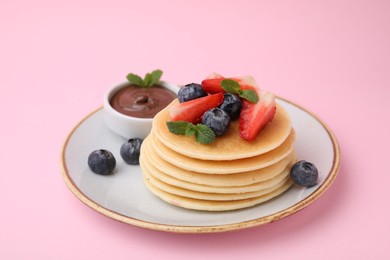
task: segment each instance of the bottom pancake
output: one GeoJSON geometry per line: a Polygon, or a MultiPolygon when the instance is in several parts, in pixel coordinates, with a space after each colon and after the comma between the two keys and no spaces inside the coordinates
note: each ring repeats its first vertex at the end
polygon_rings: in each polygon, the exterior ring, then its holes
{"type": "Polygon", "coordinates": [[[290,176],[286,176],[274,185],[270,187],[265,188],[255,192],[237,193],[225,193],[223,194],[219,193],[197,192],[199,191],[188,190],[183,188],[170,185],[156,178],[146,170],[144,168],[144,176],[147,180],[149,182],[154,186],[159,189],[168,193],[184,197],[203,200],[227,201],[247,199],[261,196],[271,192],[275,190],[284,184],[290,176]]]}
{"type": "Polygon", "coordinates": [[[290,178],[289,178],[278,188],[266,194],[257,197],[239,200],[225,201],[202,200],[198,199],[194,199],[176,195],[164,191],[158,188],[151,183],[148,177],[144,177],[144,181],[146,185],[152,193],[161,199],[173,205],[184,208],[196,210],[211,211],[226,211],[240,209],[250,207],[264,202],[276,197],[286,191],[292,186],[292,182],[290,178]]]}

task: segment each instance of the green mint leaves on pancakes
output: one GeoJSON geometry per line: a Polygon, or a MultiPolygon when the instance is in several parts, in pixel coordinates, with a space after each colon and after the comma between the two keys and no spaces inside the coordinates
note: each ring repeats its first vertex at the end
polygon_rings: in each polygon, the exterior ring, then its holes
{"type": "Polygon", "coordinates": [[[192,136],[194,135],[197,142],[201,143],[202,144],[207,144],[212,143],[215,139],[215,135],[212,129],[205,125],[201,124],[194,125],[194,124],[188,122],[182,121],[168,121],[170,122],[166,122],[168,128],[171,133],[178,135],[192,136]]]}
{"type": "Polygon", "coordinates": [[[229,93],[236,94],[240,97],[247,100],[252,103],[257,103],[259,99],[258,95],[257,94],[254,90],[248,89],[250,90],[242,90],[238,82],[234,80],[229,79],[225,79],[220,82],[221,86],[225,91],[229,93]]]}

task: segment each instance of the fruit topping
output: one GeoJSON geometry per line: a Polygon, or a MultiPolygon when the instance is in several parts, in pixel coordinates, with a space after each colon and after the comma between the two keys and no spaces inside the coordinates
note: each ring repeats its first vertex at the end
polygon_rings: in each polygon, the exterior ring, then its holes
{"type": "Polygon", "coordinates": [[[178,135],[192,136],[194,135],[197,142],[201,143],[202,144],[208,144],[214,141],[215,139],[215,134],[212,129],[205,125],[201,124],[194,125],[194,124],[188,122],[182,121],[170,121],[166,123],[168,128],[171,133],[178,135]]]}
{"type": "Polygon", "coordinates": [[[214,94],[217,93],[224,93],[227,91],[222,88],[221,83],[224,79],[228,79],[233,80],[239,83],[239,84],[243,90],[253,89],[257,89],[258,87],[256,82],[252,76],[245,76],[239,77],[225,78],[219,74],[213,73],[208,77],[204,80],[203,80],[201,84],[203,89],[208,93],[214,94]]]}
{"type": "Polygon", "coordinates": [[[222,103],[219,107],[220,108],[226,112],[230,116],[231,120],[234,120],[238,118],[240,114],[240,111],[242,107],[242,103],[239,97],[233,94],[229,93],[225,93],[224,95],[224,99],[222,103]]]}
{"type": "Polygon", "coordinates": [[[275,97],[272,93],[268,92],[260,92],[260,98],[257,103],[253,103],[243,99],[243,106],[240,113],[239,124],[240,136],[244,139],[248,141],[254,140],[260,131],[270,122],[271,122],[276,112],[275,97]]]}
{"type": "Polygon", "coordinates": [[[213,108],[209,110],[203,115],[202,122],[202,123],[212,129],[216,136],[219,136],[225,133],[229,129],[231,121],[230,117],[227,112],[226,112],[220,108],[213,108]]]}
{"type": "Polygon", "coordinates": [[[169,114],[172,121],[183,121],[198,124],[203,117],[202,123],[214,131],[216,136],[221,135],[226,132],[230,125],[231,120],[239,119],[239,130],[241,138],[250,141],[254,140],[262,129],[272,120],[276,112],[275,96],[271,93],[267,92],[260,92],[256,83],[253,77],[249,76],[236,77],[226,78],[216,73],[213,73],[203,80],[201,85],[193,83],[183,87],[179,93],[179,99],[180,103],[172,106],[169,110],[169,114]],[[204,92],[199,90],[200,85],[204,92]],[[204,97],[205,93],[210,95],[204,97]],[[217,107],[220,109],[212,109],[217,107]],[[225,111],[227,115],[221,111],[225,111]],[[261,93],[261,98],[258,97],[261,93]]]}
{"type": "Polygon", "coordinates": [[[194,123],[199,123],[204,113],[208,110],[215,107],[219,106],[223,101],[224,97],[222,93],[217,93],[219,94],[210,95],[185,102],[176,104],[169,108],[169,114],[172,121],[184,121],[194,123]]]}
{"type": "Polygon", "coordinates": [[[292,167],[290,171],[290,176],[294,183],[295,183],[301,186],[307,187],[311,187],[317,184],[318,176],[318,171],[316,167],[313,163],[305,161],[306,160],[302,160],[297,162],[292,166],[292,167]]]}
{"type": "Polygon", "coordinates": [[[238,82],[234,80],[229,79],[225,79],[220,82],[221,86],[225,91],[229,93],[236,94],[240,97],[249,101],[253,103],[257,103],[259,98],[255,89],[245,89],[243,90],[238,82]]]}
{"type": "Polygon", "coordinates": [[[121,148],[120,149],[120,154],[123,160],[128,164],[134,165],[138,165],[139,163],[140,150],[143,140],[139,138],[131,138],[133,139],[129,139],[126,143],[122,144],[121,148]]]}
{"type": "Polygon", "coordinates": [[[115,169],[116,163],[115,157],[113,155],[110,151],[102,149],[98,150],[96,150],[91,153],[88,158],[88,165],[89,167],[94,173],[102,175],[107,175],[109,174],[115,169]]]}
{"type": "Polygon", "coordinates": [[[207,93],[205,92],[200,84],[192,83],[190,84],[188,84],[180,88],[178,92],[178,99],[180,103],[181,103],[195,99],[202,97],[207,96],[207,93]]]}
{"type": "Polygon", "coordinates": [[[221,81],[225,78],[210,78],[212,79],[207,79],[203,80],[201,84],[203,89],[208,93],[212,94],[219,93],[223,93],[227,92],[221,87],[221,81]]]}

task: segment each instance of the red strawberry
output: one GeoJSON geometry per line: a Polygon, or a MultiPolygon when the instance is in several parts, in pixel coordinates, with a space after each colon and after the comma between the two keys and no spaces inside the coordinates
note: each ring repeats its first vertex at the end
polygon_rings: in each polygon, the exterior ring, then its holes
{"type": "MultiPolygon", "coordinates": [[[[218,74],[214,73],[213,73],[201,83],[203,90],[207,92],[212,94],[219,93],[223,93],[227,92],[221,87],[221,81],[225,78],[218,74]]],[[[257,89],[257,85],[255,81],[252,76],[244,76],[240,77],[228,78],[238,82],[243,90],[252,89],[257,89]]]]}
{"type": "Polygon", "coordinates": [[[201,82],[202,87],[204,91],[211,94],[220,93],[225,93],[226,91],[222,88],[220,82],[225,78],[214,78],[210,79],[206,79],[201,82]]]}
{"type": "Polygon", "coordinates": [[[261,92],[259,96],[260,98],[257,103],[252,103],[246,100],[243,100],[243,106],[240,113],[239,125],[240,135],[244,140],[250,141],[254,140],[262,129],[270,122],[271,122],[276,112],[275,97],[272,93],[268,92],[261,92]]]}
{"type": "Polygon", "coordinates": [[[192,100],[185,102],[176,104],[169,109],[169,114],[172,121],[184,121],[194,123],[198,123],[201,119],[204,113],[208,110],[215,107],[219,106],[223,101],[224,97],[222,93],[217,93],[219,94],[210,95],[192,100]]]}
{"type": "Polygon", "coordinates": [[[243,76],[236,78],[231,78],[234,80],[238,81],[238,82],[243,90],[253,89],[254,90],[258,90],[258,86],[255,80],[252,76],[243,76]]]}

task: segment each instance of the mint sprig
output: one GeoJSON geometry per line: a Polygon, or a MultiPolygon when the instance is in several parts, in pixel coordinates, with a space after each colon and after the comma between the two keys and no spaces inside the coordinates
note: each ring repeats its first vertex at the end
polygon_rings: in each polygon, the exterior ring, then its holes
{"type": "Polygon", "coordinates": [[[181,121],[169,121],[167,122],[166,123],[168,128],[170,132],[177,135],[194,136],[195,136],[196,141],[202,144],[207,144],[212,143],[215,139],[216,138],[215,134],[212,129],[205,125],[201,124],[199,124],[195,125],[189,122],[181,121]]]}
{"type": "Polygon", "coordinates": [[[242,90],[241,87],[237,81],[229,79],[225,79],[220,82],[221,86],[225,91],[229,93],[236,94],[240,97],[249,101],[249,102],[256,103],[258,102],[259,98],[257,94],[254,90],[242,90]]]}
{"type": "Polygon", "coordinates": [[[150,73],[148,73],[142,78],[138,75],[133,73],[129,73],[127,76],[127,79],[130,83],[143,88],[148,88],[154,85],[159,82],[161,77],[162,77],[163,71],[159,70],[155,70],[150,73]]]}
{"type": "Polygon", "coordinates": [[[207,144],[212,143],[215,139],[216,138],[215,134],[213,130],[207,126],[202,124],[197,124],[196,127],[195,137],[198,143],[207,144]]]}

